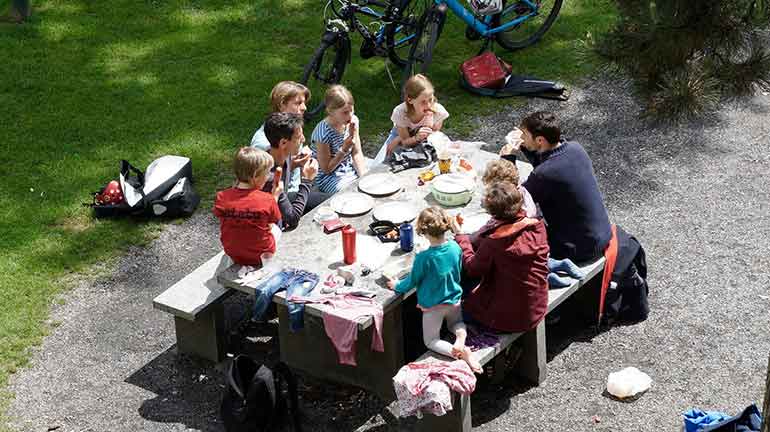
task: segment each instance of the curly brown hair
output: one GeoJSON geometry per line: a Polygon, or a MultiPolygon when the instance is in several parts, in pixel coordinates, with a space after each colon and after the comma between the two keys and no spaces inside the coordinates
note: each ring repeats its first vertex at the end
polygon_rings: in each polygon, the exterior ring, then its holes
{"type": "Polygon", "coordinates": [[[440,237],[451,228],[451,223],[450,216],[442,209],[434,206],[424,209],[418,216],[415,229],[418,235],[428,235],[434,237],[440,237]]]}
{"type": "Polygon", "coordinates": [[[496,159],[488,163],[482,179],[483,184],[488,186],[488,185],[500,182],[505,181],[518,185],[519,183],[519,173],[515,163],[504,159],[496,159]]]}
{"type": "Polygon", "coordinates": [[[523,197],[516,184],[506,181],[497,183],[493,184],[487,188],[485,196],[482,203],[483,208],[489,212],[494,219],[501,220],[515,220],[522,205],[523,197]]]}

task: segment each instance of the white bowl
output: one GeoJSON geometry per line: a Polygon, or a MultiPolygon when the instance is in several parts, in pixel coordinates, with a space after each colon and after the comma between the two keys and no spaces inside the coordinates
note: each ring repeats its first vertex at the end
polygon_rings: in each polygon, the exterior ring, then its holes
{"type": "Polygon", "coordinates": [[[467,176],[460,174],[447,174],[437,177],[431,184],[431,191],[434,198],[441,205],[450,207],[466,205],[472,199],[473,193],[473,180],[467,176]]]}

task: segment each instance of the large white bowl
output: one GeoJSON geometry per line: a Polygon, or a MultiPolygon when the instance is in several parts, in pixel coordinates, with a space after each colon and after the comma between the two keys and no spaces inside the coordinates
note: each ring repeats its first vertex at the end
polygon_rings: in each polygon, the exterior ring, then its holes
{"type": "Polygon", "coordinates": [[[431,184],[431,191],[434,198],[439,204],[449,207],[461,206],[466,204],[472,199],[473,193],[473,180],[465,175],[457,174],[447,174],[437,177],[431,184]]]}

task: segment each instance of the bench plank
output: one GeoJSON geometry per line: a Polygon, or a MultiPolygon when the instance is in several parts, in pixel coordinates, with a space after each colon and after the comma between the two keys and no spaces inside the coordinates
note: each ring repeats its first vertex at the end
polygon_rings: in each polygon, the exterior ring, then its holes
{"type": "Polygon", "coordinates": [[[549,297],[547,314],[549,313],[564,301],[581,287],[585,285],[593,278],[602,272],[604,267],[605,258],[601,256],[598,260],[580,267],[586,276],[582,280],[572,279],[572,284],[568,287],[552,289],[549,290],[549,297]]]}
{"type": "Polygon", "coordinates": [[[189,321],[194,321],[200,312],[204,310],[211,304],[221,300],[233,292],[217,283],[216,275],[231,265],[231,260],[224,253],[220,252],[179,281],[153,299],[153,307],[189,321]]]}

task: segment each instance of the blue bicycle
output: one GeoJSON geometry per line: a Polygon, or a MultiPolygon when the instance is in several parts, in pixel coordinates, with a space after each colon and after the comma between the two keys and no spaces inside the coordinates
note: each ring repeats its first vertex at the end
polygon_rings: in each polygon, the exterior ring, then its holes
{"type": "Polygon", "coordinates": [[[472,40],[485,39],[485,46],[494,40],[509,51],[524,48],[537,42],[551,26],[559,13],[563,0],[468,0],[472,10],[466,9],[461,2],[466,0],[327,0],[324,12],[325,28],[320,45],[305,68],[300,82],[307,86],[315,96],[304,116],[308,119],[313,118],[324,109],[323,96],[326,87],[340,82],[347,66],[351,60],[351,42],[350,33],[359,33],[363,40],[360,50],[361,58],[386,57],[403,71],[403,80],[416,73],[425,73],[431,62],[434,49],[445,23],[447,9],[451,11],[467,24],[466,37],[472,40]]]}
{"type": "Polygon", "coordinates": [[[432,0],[433,3],[420,20],[404,72],[405,77],[418,73],[426,73],[432,60],[433,52],[444,25],[448,9],[467,24],[466,37],[471,40],[485,39],[485,47],[494,40],[507,50],[518,50],[529,46],[540,40],[553,24],[559,13],[563,0],[520,0],[516,1],[498,0],[470,0],[472,11],[467,9],[459,0],[432,0]]]}

